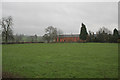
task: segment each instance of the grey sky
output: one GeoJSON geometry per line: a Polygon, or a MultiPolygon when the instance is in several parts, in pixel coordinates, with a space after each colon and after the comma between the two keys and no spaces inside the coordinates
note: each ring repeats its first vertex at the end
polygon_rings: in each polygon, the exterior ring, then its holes
{"type": "Polygon", "coordinates": [[[90,30],[94,32],[96,32],[99,28],[104,26],[110,30],[112,31],[114,28],[118,28],[118,3],[116,2],[67,2],[59,3],[61,2],[56,3],[50,2],[15,2],[5,2],[2,4],[3,16],[12,16],[14,21],[14,25],[13,26],[15,35],[16,33],[21,34],[32,35],[36,34],[38,35],[42,35],[46,32],[44,31],[46,27],[51,26],[61,29],[66,34],[71,33],[69,34],[79,33],[79,29],[81,26],[82,21],[87,27],[88,32],[90,30]]]}

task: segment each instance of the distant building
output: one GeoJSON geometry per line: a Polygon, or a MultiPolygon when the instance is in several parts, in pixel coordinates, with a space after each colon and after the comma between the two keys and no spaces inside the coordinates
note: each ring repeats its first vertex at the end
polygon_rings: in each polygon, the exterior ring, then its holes
{"type": "Polygon", "coordinates": [[[59,35],[57,38],[57,42],[78,42],[79,40],[79,34],[71,34],[69,35],[59,35]]]}

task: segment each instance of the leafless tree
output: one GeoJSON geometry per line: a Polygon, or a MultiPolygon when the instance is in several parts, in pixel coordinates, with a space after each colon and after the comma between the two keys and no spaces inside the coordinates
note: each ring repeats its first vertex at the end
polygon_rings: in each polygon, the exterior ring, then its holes
{"type": "Polygon", "coordinates": [[[37,42],[37,35],[35,34],[34,38],[35,36],[35,42],[37,42]]]}
{"type": "Polygon", "coordinates": [[[46,39],[48,42],[48,44],[51,40],[53,42],[57,37],[57,28],[55,28],[51,26],[47,27],[45,30],[46,34],[43,36],[45,40],[46,39]]]}
{"type": "Polygon", "coordinates": [[[49,44],[50,41],[50,36],[47,35],[49,34],[44,34],[43,38],[45,41],[46,39],[49,44]]]}
{"type": "Polygon", "coordinates": [[[16,42],[23,42],[23,39],[24,35],[22,34],[16,34],[14,37],[16,42]]]}
{"type": "Polygon", "coordinates": [[[2,25],[2,39],[5,40],[6,44],[8,41],[9,40],[14,40],[12,27],[13,23],[13,20],[11,16],[7,17],[2,18],[1,22],[0,20],[0,24],[2,25]]]}
{"type": "Polygon", "coordinates": [[[104,27],[103,27],[99,29],[97,33],[103,33],[103,32],[108,34],[112,34],[112,32],[108,29],[104,27]]]}

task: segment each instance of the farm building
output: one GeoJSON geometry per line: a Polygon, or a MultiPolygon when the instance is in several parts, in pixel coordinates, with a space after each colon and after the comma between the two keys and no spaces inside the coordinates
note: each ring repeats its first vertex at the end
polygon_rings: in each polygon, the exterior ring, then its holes
{"type": "Polygon", "coordinates": [[[79,40],[79,34],[71,34],[69,35],[59,35],[57,38],[57,42],[78,42],[79,40]]]}

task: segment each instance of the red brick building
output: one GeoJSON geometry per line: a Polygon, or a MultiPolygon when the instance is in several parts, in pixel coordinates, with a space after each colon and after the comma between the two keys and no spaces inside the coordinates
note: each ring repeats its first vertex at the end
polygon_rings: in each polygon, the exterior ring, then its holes
{"type": "Polygon", "coordinates": [[[59,35],[57,38],[57,42],[78,42],[79,40],[79,34],[72,34],[70,35],[59,35]]]}

